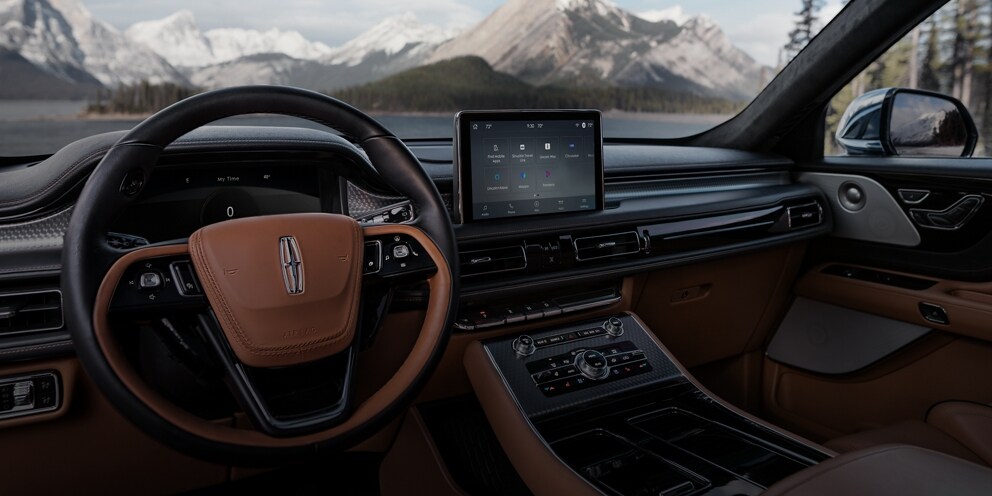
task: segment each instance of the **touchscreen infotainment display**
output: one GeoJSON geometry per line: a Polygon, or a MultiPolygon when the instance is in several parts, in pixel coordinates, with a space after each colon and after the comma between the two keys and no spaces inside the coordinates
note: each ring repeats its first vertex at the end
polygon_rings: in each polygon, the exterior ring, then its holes
{"type": "Polygon", "coordinates": [[[522,216],[599,210],[603,209],[601,114],[597,111],[508,111],[492,112],[468,111],[459,113],[456,119],[456,182],[462,222],[522,216]]]}

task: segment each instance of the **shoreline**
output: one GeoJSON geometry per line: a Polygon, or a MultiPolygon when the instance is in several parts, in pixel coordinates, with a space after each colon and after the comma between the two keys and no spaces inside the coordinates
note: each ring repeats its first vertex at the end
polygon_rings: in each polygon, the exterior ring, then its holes
{"type": "MultiPolygon", "coordinates": [[[[711,123],[718,124],[732,117],[732,114],[700,114],[661,112],[642,112],[611,110],[603,112],[603,117],[609,119],[642,120],[649,121],[663,119],[670,122],[689,123],[711,123]]],[[[105,114],[89,112],[71,115],[52,115],[30,116],[19,118],[5,118],[0,115],[0,122],[35,122],[54,121],[58,122],[73,121],[121,121],[134,122],[141,121],[154,114],[151,113],[115,113],[105,114]]],[[[369,112],[368,115],[375,117],[423,117],[452,118],[455,112],[369,112]]],[[[250,115],[234,117],[252,117],[250,115]]]]}

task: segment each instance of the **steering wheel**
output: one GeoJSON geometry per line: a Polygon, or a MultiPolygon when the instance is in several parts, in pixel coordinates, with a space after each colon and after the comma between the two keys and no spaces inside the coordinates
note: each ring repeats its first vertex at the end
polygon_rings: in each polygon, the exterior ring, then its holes
{"type": "Polygon", "coordinates": [[[457,249],[450,219],[436,187],[408,148],[375,120],[341,101],[307,90],[273,86],[250,86],[211,91],[179,102],[147,118],[118,141],[93,171],[78,199],[64,241],[61,281],[66,314],[77,355],[88,375],[126,418],[161,442],[197,457],[226,463],[255,464],[278,463],[322,452],[340,452],[375,433],[407,406],[441,358],[453,321],[458,299],[457,249]],[[351,217],[326,213],[305,213],[241,218],[208,225],[184,240],[124,250],[108,246],[107,236],[112,220],[138,198],[166,146],[195,128],[225,117],[256,113],[278,114],[305,118],[331,127],[362,148],[384,182],[411,200],[417,216],[413,223],[362,227],[351,217]],[[427,281],[430,293],[420,334],[402,365],[381,388],[359,402],[351,401],[362,327],[373,325],[363,311],[363,284],[391,285],[412,279],[427,281]],[[135,334],[154,327],[171,335],[177,356],[194,355],[212,366],[251,424],[205,418],[182,407],[145,380],[127,352],[135,334]],[[122,321],[148,323],[146,327],[120,329],[122,321]],[[405,260],[387,256],[400,244],[405,260]]]}

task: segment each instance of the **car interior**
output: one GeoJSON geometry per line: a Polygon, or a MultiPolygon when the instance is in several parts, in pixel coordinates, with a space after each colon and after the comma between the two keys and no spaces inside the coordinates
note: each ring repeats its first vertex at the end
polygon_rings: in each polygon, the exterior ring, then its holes
{"type": "Polygon", "coordinates": [[[201,93],[152,114],[130,130],[93,134],[45,156],[0,162],[0,446],[5,452],[0,487],[10,494],[270,492],[399,495],[989,494],[992,490],[992,211],[992,159],[975,157],[978,115],[948,95],[898,87],[866,93],[849,105],[836,138],[848,154],[824,154],[825,115],[834,94],[945,3],[933,0],[852,0],[744,110],[711,130],[677,139],[604,138],[600,111],[463,109],[453,121],[454,139],[401,139],[361,108],[317,92],[286,86],[238,86],[201,93]],[[525,200],[500,196],[512,165],[550,156],[574,165],[535,172],[561,189],[525,200]],[[206,126],[216,120],[251,113],[304,118],[314,126],[206,126]],[[910,136],[926,105],[942,108],[946,119],[910,136]]]}

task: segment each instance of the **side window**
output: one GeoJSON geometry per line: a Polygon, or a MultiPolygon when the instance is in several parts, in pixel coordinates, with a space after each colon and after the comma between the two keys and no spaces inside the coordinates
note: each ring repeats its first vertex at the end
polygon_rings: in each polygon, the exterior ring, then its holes
{"type": "Polygon", "coordinates": [[[895,154],[909,156],[934,155],[959,156],[974,145],[973,157],[992,157],[992,75],[992,3],[980,0],[951,0],[891,47],[837,93],[831,101],[826,114],[824,155],[864,155],[895,154]],[[953,97],[962,107],[941,100],[939,95],[927,95],[925,91],[953,97]],[[889,138],[881,135],[881,130],[887,126],[889,138]],[[975,128],[969,127],[967,113],[974,122],[975,128]],[[901,94],[892,88],[906,88],[901,94]]]}

